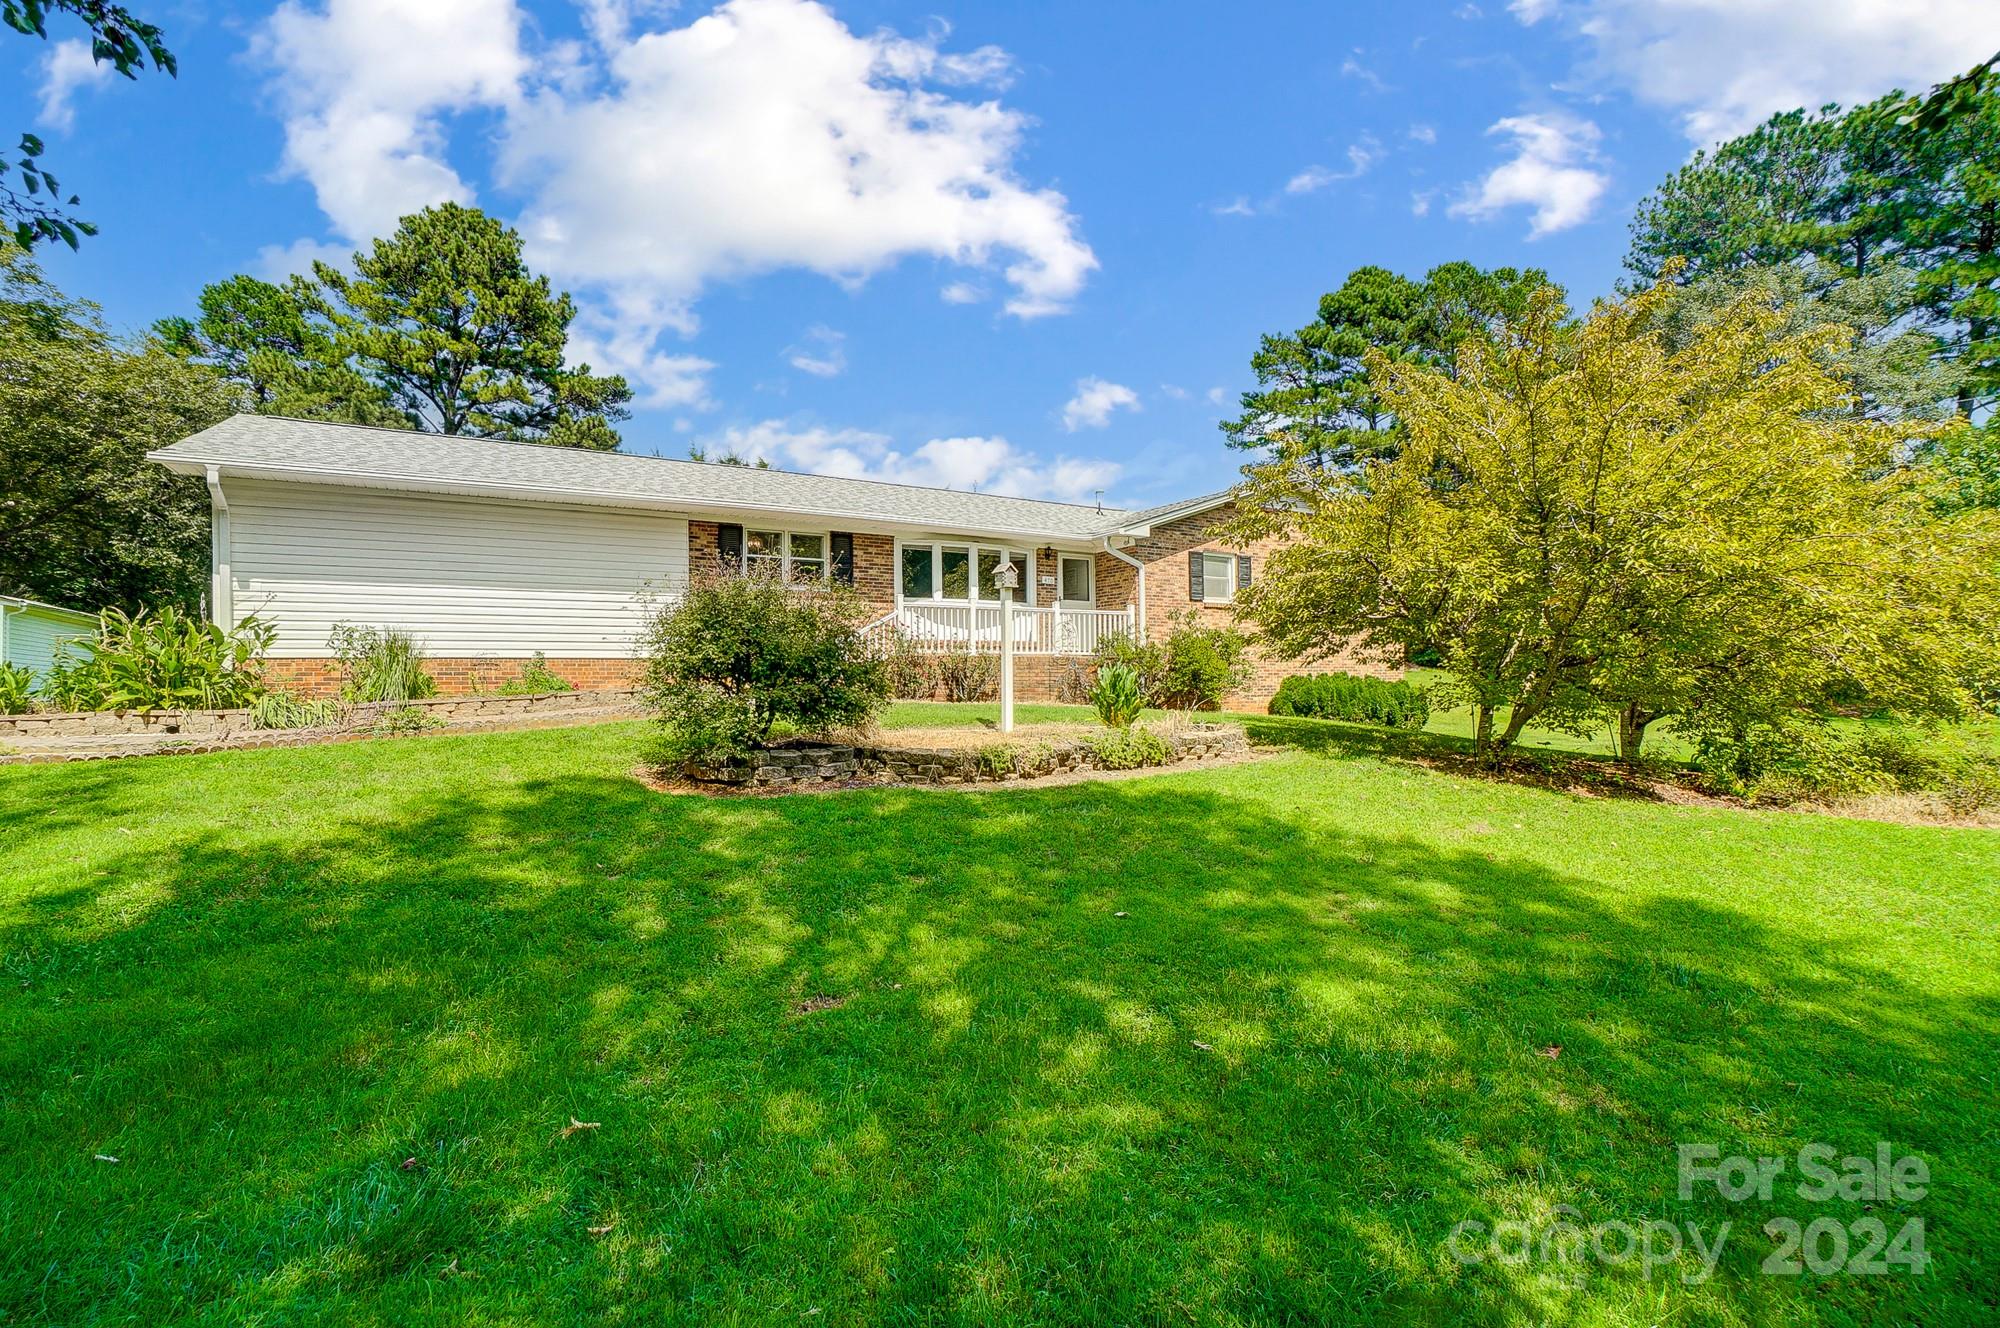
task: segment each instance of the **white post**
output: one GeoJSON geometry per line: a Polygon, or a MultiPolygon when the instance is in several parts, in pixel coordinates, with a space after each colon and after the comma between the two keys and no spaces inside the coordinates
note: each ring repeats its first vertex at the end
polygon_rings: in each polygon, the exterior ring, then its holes
{"type": "Polygon", "coordinates": [[[999,688],[1000,694],[1000,732],[1011,733],[1014,727],[1014,641],[1012,600],[1010,594],[1004,587],[1001,591],[1001,663],[999,688]]]}

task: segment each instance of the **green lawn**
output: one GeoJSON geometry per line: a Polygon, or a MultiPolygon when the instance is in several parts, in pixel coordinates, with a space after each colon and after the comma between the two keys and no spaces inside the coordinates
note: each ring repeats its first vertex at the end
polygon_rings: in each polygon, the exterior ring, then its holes
{"type": "Polygon", "coordinates": [[[657,795],[630,778],[638,723],[0,771],[0,1324],[1216,1323],[1965,1324],[1993,1320],[2000,1279],[2000,833],[1598,800],[1465,779],[1383,759],[1370,735],[1334,724],[1248,720],[1291,751],[1250,765],[1032,790],[886,790],[740,801],[657,795]],[[1926,1275],[1762,1277],[1770,1217],[1862,1219],[1861,1202],[1806,1203],[1783,1177],[1771,1201],[1676,1198],[1675,1142],[1778,1155],[1815,1141],[1870,1155],[1880,1139],[1928,1160],[1928,1196],[1867,1206],[1890,1226],[1921,1216],[1933,1265],[1926,1275]],[[1693,1256],[1644,1277],[1636,1263],[1565,1269],[1454,1261],[1446,1237],[1460,1220],[1545,1222],[1572,1209],[1578,1222],[1733,1223],[1715,1278],[1687,1286],[1693,1256]]]}

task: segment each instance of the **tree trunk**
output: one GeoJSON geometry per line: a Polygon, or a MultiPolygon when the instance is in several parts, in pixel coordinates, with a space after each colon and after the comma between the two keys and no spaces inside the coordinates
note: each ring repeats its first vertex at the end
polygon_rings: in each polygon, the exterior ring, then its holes
{"type": "Polygon", "coordinates": [[[1636,764],[1640,758],[1646,728],[1654,717],[1647,715],[1637,704],[1628,704],[1619,710],[1617,717],[1617,734],[1616,739],[1618,760],[1626,764],[1636,764]]]}
{"type": "Polygon", "coordinates": [[[1481,764],[1490,764],[1494,763],[1493,742],[1493,710],[1488,704],[1480,703],[1476,707],[1475,742],[1475,757],[1481,764]]]}

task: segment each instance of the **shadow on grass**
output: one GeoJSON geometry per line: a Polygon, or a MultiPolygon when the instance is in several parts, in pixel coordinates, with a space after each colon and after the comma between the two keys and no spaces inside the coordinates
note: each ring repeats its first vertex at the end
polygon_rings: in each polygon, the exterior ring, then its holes
{"type": "MultiPolygon", "coordinates": [[[[1452,1224],[1579,1207],[1588,1219],[1740,1219],[1724,1206],[1674,1203],[1674,1141],[1828,1140],[1864,1153],[1881,1137],[1941,1160],[1976,1157],[1991,1112],[1916,1109],[1990,1091],[2000,1010],[1914,991],[1896,974],[1724,906],[1618,892],[1532,864],[1290,817],[1187,780],[980,794],[901,791],[719,804],[593,776],[409,795],[297,842],[192,826],[170,848],[125,854],[68,890],[30,896],[3,946],[0,1321],[338,1318],[380,1323],[485,1318],[981,1321],[1514,1322],[1681,1312],[1698,1321],[1957,1319],[1993,1287],[1968,1258],[1991,1181],[1946,1175],[1965,1205],[1932,1225],[1941,1271],[1927,1280],[1849,1279],[1812,1299],[1754,1270],[1766,1247],[1740,1244],[1703,1288],[1600,1271],[1579,1291],[1510,1268],[1461,1268],[1442,1252],[1452,1224]]],[[[1400,735],[1313,725],[1328,742],[1390,754],[1400,735]]]]}

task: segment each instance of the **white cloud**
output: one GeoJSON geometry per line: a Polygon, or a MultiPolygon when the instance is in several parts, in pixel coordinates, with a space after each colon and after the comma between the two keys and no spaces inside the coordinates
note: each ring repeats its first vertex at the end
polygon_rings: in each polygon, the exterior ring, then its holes
{"type": "Polygon", "coordinates": [[[251,264],[252,273],[267,281],[281,283],[294,274],[311,276],[314,262],[321,262],[345,271],[350,266],[354,246],[303,238],[287,244],[262,246],[251,264]]]}
{"type": "Polygon", "coordinates": [[[102,87],[115,73],[112,63],[95,61],[89,41],[65,38],[50,45],[40,60],[42,77],[38,123],[53,130],[66,131],[73,127],[75,115],[73,98],[80,89],[102,87]]]}
{"type": "Polygon", "coordinates": [[[1436,144],[1438,136],[1435,127],[1426,123],[1412,123],[1407,130],[1407,137],[1413,142],[1428,146],[1436,144]]]}
{"type": "Polygon", "coordinates": [[[571,364],[589,364],[595,372],[622,374],[634,388],[636,405],[646,408],[682,407],[705,410],[713,405],[707,393],[708,375],[715,367],[713,362],[697,355],[664,351],[658,346],[658,328],[671,325],[672,313],[638,307],[638,312],[621,317],[616,302],[610,310],[595,306],[584,307],[571,329],[568,354],[571,364]]]}
{"type": "Polygon", "coordinates": [[[1174,401],[1187,401],[1191,395],[1186,388],[1177,385],[1162,383],[1159,389],[1163,395],[1174,401]]]}
{"type": "Polygon", "coordinates": [[[966,282],[952,282],[940,289],[940,298],[947,303],[957,305],[975,304],[984,298],[984,291],[974,284],[966,282]]]}
{"type": "Polygon", "coordinates": [[[711,453],[739,456],[811,473],[1022,496],[1078,501],[1116,481],[1122,469],[1113,462],[1060,456],[1050,459],[1018,449],[1002,436],[934,438],[909,451],[899,450],[888,435],[857,429],[795,428],[777,419],[728,428],[712,440],[711,453]]]}
{"type": "Polygon", "coordinates": [[[1210,211],[1216,216],[1242,216],[1247,217],[1256,215],[1256,208],[1251,204],[1246,196],[1238,195],[1227,203],[1211,206],[1210,211]]]}
{"type": "Polygon", "coordinates": [[[1430,211],[1436,194],[1435,190],[1414,191],[1411,196],[1411,212],[1414,217],[1425,217],[1430,211]]]}
{"type": "Polygon", "coordinates": [[[1208,402],[1214,405],[1223,405],[1226,400],[1225,388],[1218,386],[1209,389],[1205,395],[1208,402]]]}
{"type": "Polygon", "coordinates": [[[1363,64],[1353,55],[1343,61],[1339,71],[1341,76],[1357,80],[1372,92],[1380,93],[1390,91],[1388,85],[1372,70],[1363,64]]]}
{"type": "Polygon", "coordinates": [[[798,343],[786,349],[784,355],[793,367],[811,375],[826,378],[836,377],[846,370],[845,334],[823,325],[816,325],[807,331],[798,343]]]}
{"type": "Polygon", "coordinates": [[[1558,9],[1558,0],[1510,0],[1508,8],[1523,24],[1532,25],[1553,14],[1558,9]]]}
{"type": "Polygon", "coordinates": [[[585,42],[540,43],[516,0],[286,0],[254,43],[285,126],[284,171],[311,184],[336,236],[357,242],[389,231],[401,215],[441,200],[472,201],[474,190],[453,163],[452,131],[476,116],[462,146],[496,144],[498,182],[526,199],[518,221],[532,261],[618,326],[597,336],[624,363],[673,373],[660,391],[684,397],[691,357],[661,356],[651,343],[669,333],[692,334],[697,300],[713,282],[804,267],[850,286],[907,257],[923,255],[998,274],[1011,288],[1003,307],[1022,319],[1063,312],[1099,264],[1061,193],[1023,181],[1016,167],[1028,118],[988,95],[972,100],[938,88],[1000,87],[1012,76],[1012,59],[996,47],[947,53],[941,23],[923,37],[857,33],[811,0],[732,0],[680,27],[661,27],[661,0],[587,0],[585,42]]]}
{"type": "Polygon", "coordinates": [[[1487,132],[1510,137],[1514,155],[1465,191],[1448,209],[1452,216],[1484,221],[1510,208],[1524,206],[1533,209],[1529,239],[1538,238],[1586,221],[1609,185],[1609,176],[1595,168],[1600,131],[1594,123],[1558,112],[1513,116],[1498,121],[1487,132]]]}
{"type": "Polygon", "coordinates": [[[1477,20],[1483,17],[1483,11],[1476,3],[1464,3],[1454,10],[1454,16],[1462,20],[1469,21],[1477,20]]]}
{"type": "Polygon", "coordinates": [[[1075,393],[1063,407],[1062,417],[1065,430],[1072,433],[1082,428],[1103,428],[1108,424],[1111,416],[1118,409],[1140,410],[1138,395],[1126,386],[1094,377],[1087,377],[1077,381],[1075,393]]]}
{"type": "MultiPolygon", "coordinates": [[[[1961,72],[2000,46],[2000,6],[1989,0],[1579,0],[1560,9],[1560,17],[1593,45],[1593,74],[1630,90],[1642,102],[1677,112],[1687,139],[1702,146],[1744,131],[1779,111],[1870,100],[1898,86],[1916,92],[1961,72]]],[[[1523,22],[1544,16],[1554,6],[1516,4],[1523,22]]]]}
{"type": "Polygon", "coordinates": [[[1350,165],[1347,169],[1336,171],[1322,165],[1309,166],[1290,179],[1284,187],[1286,193],[1295,195],[1314,192],[1334,183],[1357,178],[1366,173],[1382,157],[1381,144],[1372,136],[1365,136],[1360,142],[1350,145],[1345,151],[1350,165]]]}

